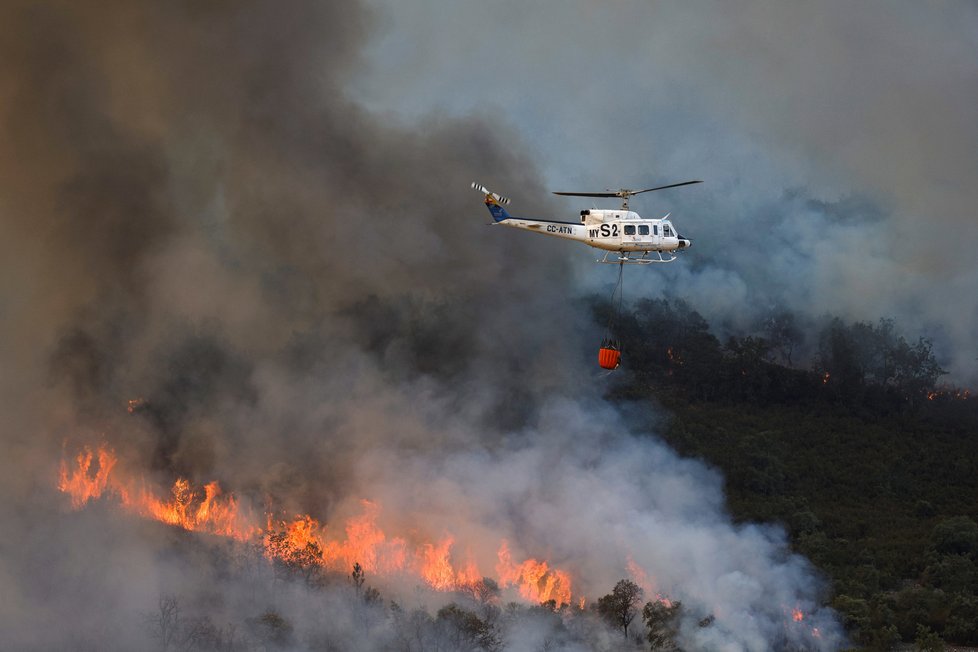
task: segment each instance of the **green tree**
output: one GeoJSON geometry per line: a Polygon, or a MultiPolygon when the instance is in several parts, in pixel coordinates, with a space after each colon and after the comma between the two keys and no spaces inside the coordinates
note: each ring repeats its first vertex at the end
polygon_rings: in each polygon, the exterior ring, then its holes
{"type": "Polygon", "coordinates": [[[895,625],[882,625],[879,627],[871,630],[861,639],[869,649],[873,650],[888,651],[893,649],[901,640],[899,632],[895,625]]]}
{"type": "Polygon", "coordinates": [[[939,557],[926,567],[923,574],[923,581],[933,588],[941,589],[948,593],[964,593],[971,592],[978,578],[978,569],[975,564],[968,556],[960,554],[946,554],[939,557]]]}
{"type": "MultiPolygon", "coordinates": [[[[643,619],[647,628],[646,637],[652,651],[661,650],[678,650],[677,639],[679,628],[679,620],[682,607],[681,602],[668,603],[662,600],[648,602],[643,609],[643,619]]],[[[700,626],[708,626],[712,621],[704,620],[700,626]]]]}
{"type": "Polygon", "coordinates": [[[859,391],[863,384],[865,373],[861,363],[858,346],[851,332],[840,319],[834,318],[821,333],[816,361],[816,369],[823,377],[825,384],[839,395],[852,400],[862,395],[859,391]]]}
{"type": "Polygon", "coordinates": [[[893,368],[893,384],[909,397],[915,398],[934,388],[938,378],[946,372],[938,363],[932,352],[932,345],[930,341],[922,337],[913,345],[909,345],[900,337],[900,345],[894,353],[893,368]]]}
{"type": "Polygon", "coordinates": [[[436,617],[436,622],[446,634],[454,650],[471,650],[475,649],[490,650],[498,650],[501,644],[500,638],[495,629],[475,614],[452,603],[439,610],[436,617]]]}
{"type": "Polygon", "coordinates": [[[605,620],[614,626],[621,627],[626,638],[628,627],[637,614],[642,599],[643,591],[639,586],[630,580],[622,579],[616,585],[611,593],[598,599],[597,604],[597,611],[605,620]]]}
{"type": "Polygon", "coordinates": [[[961,594],[955,596],[951,601],[949,618],[944,630],[944,635],[947,640],[960,644],[974,645],[978,644],[978,598],[973,594],[961,594]]]}
{"type": "Polygon", "coordinates": [[[915,649],[924,652],[943,652],[946,648],[943,640],[928,627],[922,625],[918,625],[917,630],[917,634],[915,640],[915,649]]]}
{"type": "Polygon", "coordinates": [[[276,612],[270,610],[258,616],[246,619],[245,624],[248,631],[255,640],[266,650],[283,649],[290,648],[294,642],[293,631],[293,624],[276,612]]]}
{"type": "Polygon", "coordinates": [[[934,549],[941,554],[948,554],[967,555],[974,558],[978,549],[978,523],[966,516],[957,516],[942,521],[933,529],[931,537],[934,549]]]}
{"type": "Polygon", "coordinates": [[[770,344],[770,349],[778,355],[782,364],[791,368],[794,349],[803,341],[803,334],[796,324],[794,314],[782,308],[774,310],[763,320],[759,326],[765,338],[770,344]]]}

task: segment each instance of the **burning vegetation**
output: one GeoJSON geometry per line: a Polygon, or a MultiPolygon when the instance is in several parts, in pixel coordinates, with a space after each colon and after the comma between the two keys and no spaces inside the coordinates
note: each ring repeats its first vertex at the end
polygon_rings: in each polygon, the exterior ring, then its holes
{"type": "MultiPolygon", "coordinates": [[[[241,507],[233,494],[225,493],[216,480],[196,488],[187,478],[177,478],[166,498],[160,498],[143,477],[128,474],[119,468],[119,457],[105,444],[94,450],[86,446],[71,459],[62,459],[57,488],[69,496],[73,508],[78,509],[90,502],[103,498],[115,500],[125,511],[194,532],[202,532],[242,541],[259,543],[266,559],[303,570],[310,576],[318,571],[342,573],[356,565],[377,577],[409,576],[421,580],[435,591],[470,590],[486,577],[470,555],[459,555],[453,535],[447,534],[434,542],[387,535],[377,524],[382,509],[376,502],[361,500],[362,513],[333,529],[308,514],[284,520],[269,512],[260,516],[249,509],[241,507]]],[[[508,541],[501,539],[498,548],[495,581],[502,590],[512,587],[522,599],[535,604],[551,602],[558,606],[569,605],[573,599],[569,573],[536,559],[513,560],[508,541]]],[[[578,604],[585,604],[584,596],[576,596],[578,604]]]]}
{"type": "MultiPolygon", "coordinates": [[[[539,635],[544,646],[563,649],[606,647],[599,632],[617,630],[629,646],[651,645],[653,649],[673,649],[681,637],[681,624],[687,615],[682,603],[660,593],[651,574],[629,555],[625,565],[632,579],[621,579],[612,592],[591,601],[574,591],[570,572],[538,559],[515,560],[508,540],[500,539],[491,576],[450,533],[431,541],[414,534],[403,536],[390,535],[380,525],[383,510],[378,503],[362,499],[359,513],[339,525],[328,525],[307,514],[289,518],[255,510],[214,481],[199,486],[186,478],[177,478],[167,493],[139,474],[128,471],[112,447],[104,444],[61,458],[57,486],[76,511],[95,501],[105,501],[133,514],[191,532],[204,533],[226,539],[234,547],[261,560],[272,577],[307,591],[324,591],[335,585],[352,585],[356,599],[348,603],[369,630],[398,638],[397,649],[415,650],[445,639],[456,649],[504,650],[507,635],[530,641],[539,635]],[[400,578],[451,600],[432,617],[423,607],[407,615],[395,601],[385,607],[377,589],[364,584],[366,577],[395,586],[400,578]],[[421,643],[404,642],[405,632],[420,638],[421,643]],[[503,608],[505,594],[515,600],[503,608]]],[[[144,630],[166,649],[251,649],[252,645],[289,649],[298,644],[293,624],[281,611],[270,609],[237,625],[216,626],[206,608],[194,614],[183,613],[177,595],[160,594],[158,610],[143,614],[144,630]]],[[[810,642],[819,639],[818,628],[807,625],[802,608],[783,608],[784,639],[799,640],[799,629],[810,642]]],[[[713,613],[691,618],[707,637],[716,620],[713,613]]]]}

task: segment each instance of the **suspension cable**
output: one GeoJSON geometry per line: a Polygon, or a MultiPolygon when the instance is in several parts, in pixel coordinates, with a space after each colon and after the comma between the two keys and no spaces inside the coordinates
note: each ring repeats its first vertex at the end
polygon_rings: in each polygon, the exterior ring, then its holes
{"type": "Polygon", "coordinates": [[[624,262],[619,262],[619,272],[616,284],[611,297],[611,311],[609,317],[607,328],[607,339],[611,341],[615,340],[615,332],[619,324],[623,303],[623,278],[624,262]]]}

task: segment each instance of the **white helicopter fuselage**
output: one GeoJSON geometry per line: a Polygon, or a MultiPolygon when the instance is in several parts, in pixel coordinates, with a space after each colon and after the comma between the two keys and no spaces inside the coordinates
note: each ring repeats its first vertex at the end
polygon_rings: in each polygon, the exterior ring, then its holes
{"type": "Polygon", "coordinates": [[[476,181],[470,186],[484,195],[484,202],[496,224],[580,242],[605,251],[604,259],[596,261],[601,263],[638,264],[665,263],[676,260],[675,251],[691,247],[691,241],[678,233],[667,216],[657,219],[643,219],[636,212],[628,210],[628,198],[637,194],[700,183],[702,181],[689,181],[641,190],[620,189],[603,193],[573,193],[557,192],[553,194],[592,197],[618,197],[624,199],[620,209],[589,209],[580,211],[580,220],[575,222],[512,216],[501,205],[510,203],[509,199],[491,191],[476,181]],[[609,259],[611,252],[618,252],[617,258],[609,259]],[[641,257],[633,256],[640,253],[641,257]]]}
{"type": "Polygon", "coordinates": [[[688,239],[680,237],[667,216],[659,219],[643,219],[634,211],[590,209],[581,212],[581,223],[510,217],[494,222],[494,224],[531,231],[547,235],[581,242],[602,250],[622,252],[671,252],[689,247],[691,243],[688,239]]]}

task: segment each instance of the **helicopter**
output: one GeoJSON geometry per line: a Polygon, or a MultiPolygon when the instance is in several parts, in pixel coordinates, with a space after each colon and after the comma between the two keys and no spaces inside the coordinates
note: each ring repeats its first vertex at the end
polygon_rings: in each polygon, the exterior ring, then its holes
{"type": "Polygon", "coordinates": [[[580,222],[572,222],[511,216],[504,208],[511,200],[490,190],[478,182],[473,182],[470,187],[484,194],[484,201],[496,224],[527,230],[551,236],[578,241],[605,251],[604,256],[595,262],[615,264],[642,264],[667,263],[676,260],[676,252],[691,247],[691,240],[679,234],[669,219],[669,214],[657,219],[644,219],[628,208],[629,197],[643,193],[701,183],[699,179],[639,190],[621,189],[590,193],[554,192],[555,195],[600,198],[622,198],[621,209],[586,209],[580,211],[580,222]]]}

